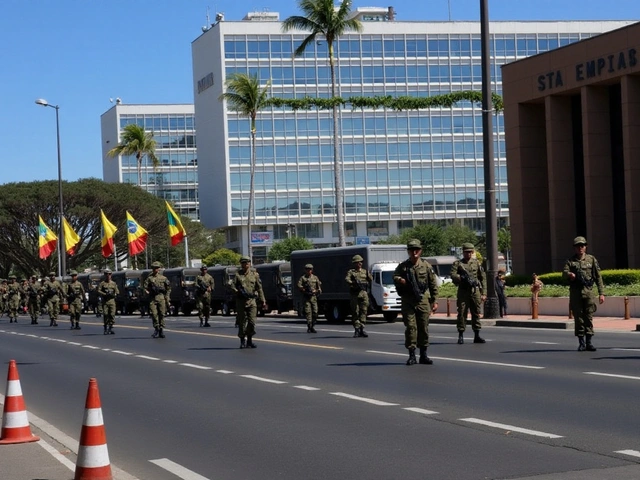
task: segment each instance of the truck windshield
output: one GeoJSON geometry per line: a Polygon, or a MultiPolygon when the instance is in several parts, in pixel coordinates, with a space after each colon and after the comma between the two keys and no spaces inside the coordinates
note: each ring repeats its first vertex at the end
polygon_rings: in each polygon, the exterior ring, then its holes
{"type": "Polygon", "coordinates": [[[127,279],[125,285],[126,288],[129,288],[138,287],[140,283],[140,280],[136,278],[134,279],[127,279]]]}
{"type": "Polygon", "coordinates": [[[196,276],[194,275],[189,275],[184,277],[184,284],[194,284],[196,279],[196,276]]]}
{"type": "Polygon", "coordinates": [[[291,285],[292,280],[292,276],[289,274],[283,274],[281,277],[284,285],[291,285]]]}
{"type": "Polygon", "coordinates": [[[382,274],[382,285],[386,287],[394,286],[393,277],[394,272],[392,271],[383,271],[382,274]]]}

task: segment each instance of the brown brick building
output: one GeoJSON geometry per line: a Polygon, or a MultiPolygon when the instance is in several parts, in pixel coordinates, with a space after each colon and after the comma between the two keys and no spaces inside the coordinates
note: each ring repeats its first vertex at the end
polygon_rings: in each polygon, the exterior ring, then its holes
{"type": "Polygon", "coordinates": [[[589,242],[588,251],[598,257],[602,268],[640,268],[640,22],[626,27],[503,66],[502,71],[509,200],[514,272],[518,273],[547,272],[561,269],[566,258],[573,253],[572,240],[577,235],[584,235],[589,242]]]}

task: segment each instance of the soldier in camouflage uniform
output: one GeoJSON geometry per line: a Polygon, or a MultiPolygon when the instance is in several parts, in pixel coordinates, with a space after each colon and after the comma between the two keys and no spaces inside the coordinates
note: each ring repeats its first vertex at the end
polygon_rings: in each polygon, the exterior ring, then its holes
{"type": "Polygon", "coordinates": [[[7,280],[5,279],[0,279],[0,318],[4,316],[4,315],[7,311],[7,297],[8,299],[7,290],[7,280]]]}
{"type": "Polygon", "coordinates": [[[213,277],[207,273],[207,267],[204,265],[200,267],[200,274],[196,278],[195,282],[196,304],[201,327],[210,327],[209,321],[211,310],[211,295],[215,285],[213,277]]]}
{"type": "Polygon", "coordinates": [[[22,288],[20,284],[16,280],[16,275],[9,275],[9,282],[7,286],[8,304],[10,323],[16,322],[17,324],[18,311],[20,307],[22,288]]]}
{"type": "Polygon", "coordinates": [[[353,268],[348,271],[345,280],[349,286],[351,301],[351,308],[352,324],[354,328],[353,338],[362,337],[369,337],[364,329],[369,305],[369,293],[371,289],[372,276],[367,270],[362,268],[363,258],[359,255],[354,255],[352,259],[353,268]]]}
{"type": "Polygon", "coordinates": [[[574,331],[579,341],[578,351],[596,351],[591,340],[594,334],[593,325],[593,315],[597,309],[593,288],[594,284],[598,291],[598,298],[599,304],[603,304],[605,300],[604,293],[604,286],[597,259],[592,255],[586,253],[587,243],[585,237],[578,236],[573,241],[575,254],[565,262],[562,277],[569,281],[570,288],[569,297],[570,308],[574,316],[574,331]]]}
{"type": "Polygon", "coordinates": [[[60,301],[64,293],[63,287],[60,281],[55,279],[55,272],[50,272],[48,278],[44,283],[43,287],[44,297],[47,303],[47,311],[50,318],[50,326],[58,326],[57,320],[60,310],[60,301]]]}
{"type": "Polygon", "coordinates": [[[70,270],[71,282],[67,287],[68,308],[71,324],[71,329],[81,330],[81,328],[79,324],[85,296],[85,289],[81,282],[79,282],[77,278],[78,274],[76,270],[70,270]]]}
{"type": "Polygon", "coordinates": [[[27,298],[27,303],[28,311],[30,315],[31,319],[31,324],[38,324],[38,318],[40,313],[41,303],[42,287],[38,281],[36,275],[31,275],[30,280],[25,289],[25,293],[27,298]]]}
{"type": "Polygon", "coordinates": [[[475,249],[473,244],[469,243],[462,244],[463,258],[454,262],[451,269],[451,278],[453,283],[458,287],[457,294],[457,316],[458,344],[464,344],[464,332],[466,328],[467,312],[471,313],[472,328],[474,332],[474,339],[473,343],[485,343],[485,341],[480,335],[481,326],[480,317],[480,309],[481,305],[486,299],[486,275],[482,267],[478,261],[473,255],[475,249]]]}
{"type": "Polygon", "coordinates": [[[427,350],[429,343],[429,335],[428,328],[431,313],[437,311],[438,305],[436,301],[438,293],[437,279],[432,267],[429,263],[421,258],[422,247],[419,240],[413,239],[408,242],[407,247],[409,258],[397,266],[393,277],[394,283],[402,300],[401,310],[405,327],[405,346],[410,353],[406,365],[413,365],[417,363],[430,365],[434,362],[427,355],[427,350]],[[416,359],[415,352],[417,346],[420,352],[419,362],[416,359]]]}
{"type": "Polygon", "coordinates": [[[251,261],[247,256],[240,259],[241,266],[238,270],[232,284],[232,289],[236,295],[236,318],[238,326],[238,336],[241,341],[240,348],[256,348],[256,344],[251,340],[255,333],[255,328],[257,313],[257,302],[258,300],[266,311],[267,307],[259,275],[256,270],[251,268],[251,261]]]}
{"type": "Polygon", "coordinates": [[[116,283],[111,279],[112,272],[109,268],[104,270],[105,279],[98,285],[97,290],[99,297],[101,297],[104,329],[104,334],[115,334],[113,328],[116,312],[116,296],[120,293],[116,283]]]}
{"type": "Polygon", "coordinates": [[[165,338],[164,330],[165,326],[164,321],[169,303],[170,293],[170,283],[168,279],[158,271],[163,265],[159,262],[152,262],[152,272],[145,281],[144,285],[144,289],[149,299],[149,307],[154,329],[153,338],[165,338]]]}
{"type": "Polygon", "coordinates": [[[305,274],[301,276],[297,283],[297,287],[302,293],[304,297],[304,311],[307,322],[307,333],[317,333],[314,327],[318,318],[318,307],[317,296],[322,293],[322,283],[317,276],[313,274],[313,264],[305,264],[305,274]]]}

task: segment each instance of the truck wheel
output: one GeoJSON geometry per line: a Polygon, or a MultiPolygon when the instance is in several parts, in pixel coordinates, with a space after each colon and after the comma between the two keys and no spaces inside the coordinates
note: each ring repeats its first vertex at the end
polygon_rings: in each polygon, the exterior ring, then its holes
{"type": "Polygon", "coordinates": [[[340,303],[332,303],[334,304],[329,304],[325,306],[325,317],[329,323],[339,323],[345,321],[346,315],[340,303]]]}
{"type": "Polygon", "coordinates": [[[390,323],[394,323],[396,320],[398,316],[398,312],[383,312],[383,316],[386,322],[390,323]]]}

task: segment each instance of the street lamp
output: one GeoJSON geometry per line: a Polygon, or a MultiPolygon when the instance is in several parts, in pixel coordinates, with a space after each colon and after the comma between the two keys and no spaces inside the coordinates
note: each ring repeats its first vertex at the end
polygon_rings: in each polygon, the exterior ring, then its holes
{"type": "Polygon", "coordinates": [[[44,99],[36,99],[35,103],[42,106],[54,108],[56,112],[56,123],[57,145],[58,178],[59,202],[59,217],[58,262],[58,273],[60,277],[64,276],[66,273],[66,254],[64,238],[63,221],[64,212],[63,207],[62,178],[61,153],[60,144],[59,113],[59,106],[50,104],[44,99]]]}

